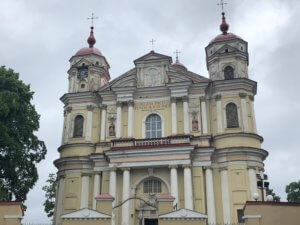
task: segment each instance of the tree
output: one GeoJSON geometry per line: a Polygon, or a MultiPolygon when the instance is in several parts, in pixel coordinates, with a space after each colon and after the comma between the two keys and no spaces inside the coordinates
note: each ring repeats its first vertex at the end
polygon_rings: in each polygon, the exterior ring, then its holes
{"type": "Polygon", "coordinates": [[[19,75],[11,69],[6,69],[3,65],[0,69],[0,154],[0,200],[11,200],[14,198],[19,201],[25,202],[28,191],[34,186],[38,178],[38,175],[36,166],[40,161],[44,159],[47,151],[44,142],[38,139],[38,137],[34,134],[39,128],[39,116],[31,102],[34,92],[30,91],[30,86],[25,84],[19,79],[19,75]]]}
{"type": "Polygon", "coordinates": [[[276,195],[273,191],[273,189],[267,189],[266,193],[268,197],[268,195],[269,195],[273,196],[273,200],[276,202],[280,202],[280,197],[276,195]]]}
{"type": "Polygon", "coordinates": [[[51,173],[50,175],[49,173],[49,177],[47,181],[48,185],[46,185],[41,189],[45,191],[45,194],[46,200],[43,205],[44,205],[44,210],[47,214],[48,217],[52,217],[54,213],[55,202],[56,188],[57,183],[56,180],[56,175],[51,173]]]}
{"type": "Polygon", "coordinates": [[[286,190],[285,190],[287,194],[287,201],[290,202],[300,203],[300,180],[297,182],[292,182],[288,185],[286,186],[286,190]]]}

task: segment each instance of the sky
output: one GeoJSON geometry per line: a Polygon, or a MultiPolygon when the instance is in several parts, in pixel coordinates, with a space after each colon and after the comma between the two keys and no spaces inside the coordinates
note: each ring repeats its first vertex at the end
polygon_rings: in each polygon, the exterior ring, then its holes
{"type": "MultiPolygon", "coordinates": [[[[89,34],[90,21],[86,19],[93,13],[100,18],[94,22],[96,45],[105,56],[111,66],[110,73],[113,79],[134,67],[133,61],[151,50],[150,39],[155,38],[154,51],[174,57],[176,48],[180,51],[180,60],[189,70],[208,77],[206,66],[204,49],[212,38],[220,33],[221,9],[217,4],[220,0],[117,0],[88,0],[82,1],[62,0],[0,0],[0,64],[14,69],[25,83],[29,84],[35,93],[33,103],[41,116],[38,137],[45,141],[48,151],[46,159],[38,165],[39,179],[35,186],[29,193],[25,203],[28,207],[23,222],[50,222],[43,210],[44,194],[42,190],[50,173],[57,172],[52,162],[59,157],[57,150],[61,141],[63,122],[63,105],[59,99],[67,90],[68,80],[69,58],[81,48],[87,46],[86,40],[89,34]]],[[[258,133],[264,137],[263,149],[268,151],[269,155],[265,162],[265,172],[269,175],[270,186],[282,200],[286,200],[285,187],[289,182],[300,180],[300,171],[299,160],[300,156],[299,139],[300,130],[299,77],[300,27],[297,22],[300,16],[300,2],[296,0],[227,0],[228,4],[225,7],[227,21],[230,25],[230,31],[238,35],[248,42],[250,59],[249,78],[258,82],[258,91],[255,100],[255,108],[258,133]]]]}

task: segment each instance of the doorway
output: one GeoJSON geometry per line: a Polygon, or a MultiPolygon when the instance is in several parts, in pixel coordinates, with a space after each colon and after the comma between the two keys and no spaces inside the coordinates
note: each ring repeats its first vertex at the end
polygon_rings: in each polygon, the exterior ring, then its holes
{"type": "Polygon", "coordinates": [[[151,219],[145,218],[144,225],[158,225],[158,219],[151,219]]]}

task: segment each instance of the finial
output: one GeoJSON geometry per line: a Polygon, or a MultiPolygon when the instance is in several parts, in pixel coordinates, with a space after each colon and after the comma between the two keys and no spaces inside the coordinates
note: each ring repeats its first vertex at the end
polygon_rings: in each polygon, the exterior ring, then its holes
{"type": "Polygon", "coordinates": [[[226,13],[222,12],[222,23],[220,25],[220,29],[223,33],[224,35],[227,34],[228,29],[229,31],[229,26],[226,21],[225,14],[226,13]]]}
{"type": "Polygon", "coordinates": [[[177,48],[176,51],[173,53],[176,54],[176,63],[179,63],[179,59],[178,55],[182,52],[177,51],[179,50],[177,48]]]}
{"type": "Polygon", "coordinates": [[[93,48],[93,47],[96,42],[96,40],[94,36],[93,31],[94,27],[92,25],[91,27],[90,35],[87,40],[87,41],[89,45],[89,48],[93,48]]]}
{"type": "Polygon", "coordinates": [[[157,41],[152,38],[152,40],[150,40],[152,48],[151,52],[154,52],[154,42],[155,42],[157,41]]]}

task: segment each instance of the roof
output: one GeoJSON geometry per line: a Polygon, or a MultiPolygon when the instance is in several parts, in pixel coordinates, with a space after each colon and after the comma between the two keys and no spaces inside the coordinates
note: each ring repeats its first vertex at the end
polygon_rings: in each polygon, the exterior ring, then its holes
{"type": "Polygon", "coordinates": [[[198,212],[183,208],[184,209],[179,209],[179,210],[164,214],[160,215],[159,218],[162,219],[207,219],[207,215],[198,212]]]}
{"type": "Polygon", "coordinates": [[[63,219],[98,219],[107,219],[111,218],[111,216],[94,210],[86,208],[78,210],[77,210],[70,213],[65,214],[60,217],[63,219]]]}
{"type": "Polygon", "coordinates": [[[92,47],[86,47],[84,48],[83,48],[76,52],[75,56],[79,56],[92,54],[100,56],[103,56],[100,50],[96,48],[92,47]]]}

